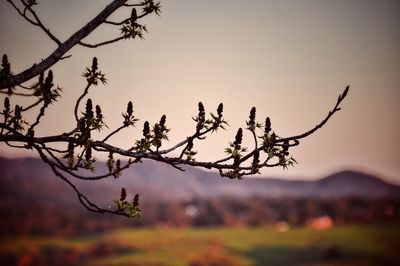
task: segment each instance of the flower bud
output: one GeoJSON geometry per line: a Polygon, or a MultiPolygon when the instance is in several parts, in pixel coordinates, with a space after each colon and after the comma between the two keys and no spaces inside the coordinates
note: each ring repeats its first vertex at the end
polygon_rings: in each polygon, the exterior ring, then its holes
{"type": "Polygon", "coordinates": [[[271,130],[271,122],[269,117],[267,117],[265,121],[265,127],[264,131],[267,135],[271,130]]]}
{"type": "Polygon", "coordinates": [[[132,116],[133,112],[133,103],[130,101],[129,100],[127,107],[127,114],[129,117],[132,116]]]}
{"type": "Polygon", "coordinates": [[[140,206],[139,205],[139,194],[136,194],[134,197],[132,204],[134,207],[140,206]]]}
{"type": "Polygon", "coordinates": [[[148,138],[150,133],[150,129],[149,122],[147,121],[145,121],[143,131],[143,136],[147,138],[147,136],[148,138]]]}
{"type": "Polygon", "coordinates": [[[101,109],[99,105],[96,105],[96,118],[97,118],[101,120],[103,117],[101,109]]]}
{"type": "Polygon", "coordinates": [[[92,70],[92,73],[95,73],[97,71],[98,67],[98,62],[96,57],[94,57],[92,61],[92,68],[91,66],[92,70]]]}
{"type": "Polygon", "coordinates": [[[131,12],[131,16],[130,19],[132,23],[136,21],[137,19],[137,12],[135,8],[133,8],[131,12]]]}
{"type": "Polygon", "coordinates": [[[126,198],[126,189],[123,187],[121,190],[120,201],[124,201],[126,198]]]}
{"type": "Polygon", "coordinates": [[[90,98],[87,100],[86,107],[86,112],[85,117],[88,118],[93,118],[94,116],[93,109],[92,100],[90,98]]]}
{"type": "Polygon", "coordinates": [[[235,143],[236,145],[240,145],[242,141],[243,133],[242,128],[239,128],[235,137],[235,143]]]}
{"type": "Polygon", "coordinates": [[[161,130],[165,130],[166,119],[166,115],[163,115],[160,120],[159,125],[161,129],[161,130]]]}
{"type": "Polygon", "coordinates": [[[255,118],[256,114],[256,108],[255,107],[251,107],[253,108],[251,109],[249,117],[250,121],[254,123],[255,118]]]}
{"type": "Polygon", "coordinates": [[[202,102],[199,102],[198,104],[199,114],[202,113],[206,112],[205,111],[204,106],[202,102]]]}
{"type": "Polygon", "coordinates": [[[217,113],[220,118],[222,117],[223,109],[223,105],[224,104],[220,103],[217,110],[217,113]]]}

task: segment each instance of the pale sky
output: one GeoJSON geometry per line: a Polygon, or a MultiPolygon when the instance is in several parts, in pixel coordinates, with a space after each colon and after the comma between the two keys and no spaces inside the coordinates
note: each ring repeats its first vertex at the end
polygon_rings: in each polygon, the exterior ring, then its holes
{"type": "MultiPolygon", "coordinates": [[[[195,127],[191,117],[197,114],[197,102],[202,101],[208,111],[214,112],[220,102],[224,103],[225,115],[231,127],[226,131],[212,136],[194,148],[199,151],[198,159],[212,160],[223,156],[223,150],[234,137],[238,127],[244,127],[251,107],[256,106],[258,120],[262,123],[267,115],[271,117],[273,130],[282,137],[299,134],[320,122],[335,103],[337,97],[349,83],[351,88],[342,110],[324,127],[291,151],[300,164],[285,171],[281,169],[268,169],[262,173],[269,176],[314,178],[348,168],[358,169],[378,174],[400,184],[400,118],[400,1],[377,0],[317,1],[296,0],[288,1],[227,1],[163,0],[161,17],[153,16],[144,20],[149,30],[144,40],[132,40],[96,49],[77,47],[69,51],[72,57],[53,67],[55,81],[64,91],[62,100],[49,108],[37,135],[63,133],[74,126],[73,106],[86,84],[81,75],[85,66],[90,66],[93,55],[98,57],[100,69],[107,74],[108,85],[95,87],[89,94],[95,104],[100,104],[110,129],[120,126],[127,101],[133,100],[136,115],[141,119],[135,129],[130,129],[112,140],[113,144],[128,148],[141,136],[143,122],[156,123],[163,114],[167,114],[167,122],[171,129],[168,147],[192,134],[195,127]]],[[[0,52],[8,54],[14,74],[29,67],[52,52],[56,47],[45,35],[18,16],[6,1],[0,2],[0,52]]],[[[110,1],[59,1],[41,0],[37,10],[43,21],[58,38],[64,40],[87,22],[110,1]]],[[[98,30],[91,40],[101,40],[118,34],[118,30],[108,26],[98,30]]],[[[11,150],[0,144],[2,156],[35,155],[28,151],[11,150]]],[[[116,19],[123,14],[115,14],[116,19]]],[[[5,95],[0,95],[2,103],[5,95]]]]}

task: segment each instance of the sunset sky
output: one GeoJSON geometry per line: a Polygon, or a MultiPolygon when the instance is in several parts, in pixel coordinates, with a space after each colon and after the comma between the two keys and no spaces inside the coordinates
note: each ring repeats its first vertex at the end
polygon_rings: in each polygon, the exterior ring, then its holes
{"type": "MultiPolygon", "coordinates": [[[[257,121],[264,122],[266,115],[271,117],[273,130],[280,136],[296,135],[309,129],[322,120],[335,103],[338,96],[349,83],[351,89],[342,106],[343,110],[336,114],[326,126],[303,142],[291,152],[300,164],[288,170],[268,169],[262,174],[287,178],[315,178],[340,170],[351,168],[378,174],[400,184],[400,1],[376,0],[320,1],[314,0],[270,1],[227,1],[163,0],[161,17],[153,15],[143,20],[149,30],[144,40],[132,40],[96,49],[76,47],[69,52],[72,56],[53,67],[55,83],[64,89],[61,101],[49,108],[37,135],[62,133],[74,127],[73,106],[86,84],[81,75],[85,67],[90,65],[93,55],[98,57],[100,69],[107,74],[108,85],[94,87],[89,94],[95,104],[100,104],[109,128],[119,127],[128,101],[133,100],[136,117],[141,118],[136,128],[127,130],[112,140],[113,144],[128,148],[141,136],[143,122],[156,123],[164,113],[170,128],[170,146],[192,134],[195,127],[191,117],[197,114],[197,103],[202,100],[208,112],[215,112],[219,103],[224,102],[224,113],[231,127],[227,130],[213,135],[195,147],[199,152],[198,159],[213,160],[224,155],[223,150],[234,137],[238,127],[244,127],[252,106],[257,107],[257,121]]],[[[8,54],[14,74],[47,57],[56,47],[42,32],[19,17],[6,1],[0,2],[0,52],[8,54]]],[[[65,40],[98,13],[109,1],[59,1],[41,0],[36,8],[42,20],[59,39],[65,40]]],[[[103,40],[119,34],[119,29],[106,26],[97,30],[87,41],[103,40]]],[[[35,155],[31,151],[7,149],[4,144],[0,144],[1,156],[35,155]]],[[[113,16],[117,20],[124,15],[120,12],[113,16]]],[[[0,94],[2,104],[5,96],[0,94]]],[[[14,104],[20,99],[12,98],[14,104]]]]}

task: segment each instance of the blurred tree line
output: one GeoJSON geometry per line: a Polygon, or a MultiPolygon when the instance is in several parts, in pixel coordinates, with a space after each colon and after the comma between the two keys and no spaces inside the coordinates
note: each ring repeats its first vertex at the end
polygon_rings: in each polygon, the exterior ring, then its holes
{"type": "Polygon", "coordinates": [[[7,219],[0,219],[0,236],[10,236],[30,234],[37,235],[74,235],[96,233],[108,231],[121,227],[144,227],[149,226],[186,227],[192,226],[199,227],[228,226],[254,226],[273,225],[279,222],[286,222],[293,227],[306,225],[310,220],[324,216],[330,217],[335,224],[393,222],[400,222],[400,199],[390,199],[370,200],[353,197],[342,198],[338,200],[308,199],[298,199],[288,198],[270,199],[259,197],[253,197],[244,199],[229,197],[219,197],[212,199],[196,199],[189,201],[172,201],[143,203],[146,210],[141,219],[126,219],[115,216],[98,216],[73,207],[60,209],[57,205],[45,204],[15,204],[15,201],[1,201],[0,206],[0,216],[7,219]]]}

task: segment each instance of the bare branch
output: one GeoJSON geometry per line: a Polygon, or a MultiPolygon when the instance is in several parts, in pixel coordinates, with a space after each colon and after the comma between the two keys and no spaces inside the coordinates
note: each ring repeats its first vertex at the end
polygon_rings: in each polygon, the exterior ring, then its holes
{"type": "Polygon", "coordinates": [[[127,0],[115,0],[108,5],[94,18],[83,27],[75,33],[70,37],[63,43],[50,55],[45,59],[26,70],[18,74],[5,79],[0,79],[0,90],[18,85],[23,83],[29,80],[50,68],[62,58],[64,54],[86,37],[105,21],[112,13],[123,5],[127,0]]]}
{"type": "Polygon", "coordinates": [[[36,22],[32,20],[28,17],[26,16],[25,12],[22,12],[16,5],[12,0],[7,0],[18,13],[18,14],[24,18],[30,23],[36,26],[38,26],[37,22],[36,22]]]}
{"type": "Polygon", "coordinates": [[[291,141],[289,140],[298,140],[306,137],[312,134],[324,126],[335,113],[341,110],[341,108],[339,107],[341,103],[347,95],[350,87],[349,84],[345,89],[341,95],[339,95],[338,99],[334,107],[322,121],[313,128],[310,130],[302,134],[295,136],[281,139],[277,142],[291,141]]]}
{"type": "Polygon", "coordinates": [[[79,44],[79,45],[90,48],[96,48],[105,45],[111,44],[119,41],[122,40],[126,39],[126,37],[122,36],[121,36],[110,40],[94,44],[88,44],[80,41],[79,44]]]}
{"type": "Polygon", "coordinates": [[[49,29],[45,27],[39,18],[36,13],[31,7],[31,6],[27,4],[24,0],[20,0],[21,2],[25,7],[24,13],[23,13],[25,18],[27,18],[25,10],[27,10],[32,14],[36,21],[37,22],[33,23],[35,25],[39,27],[47,34],[49,38],[55,42],[56,44],[60,46],[61,45],[61,41],[52,34],[49,29]]]}
{"type": "Polygon", "coordinates": [[[99,132],[108,129],[100,106],[95,104],[88,97],[84,111],[79,113],[80,104],[88,94],[91,87],[101,83],[105,85],[108,81],[98,67],[97,57],[93,58],[91,69],[87,66],[82,76],[86,79],[87,83],[82,93],[76,100],[73,112],[76,123],[76,127],[51,136],[36,136],[34,130],[44,118],[46,108],[60,97],[61,87],[53,88],[53,74],[51,69],[45,79],[45,71],[60,60],[70,57],[64,54],[76,45],[92,48],[114,43],[124,39],[143,37],[142,32],[148,29],[135,21],[153,12],[159,14],[160,3],[149,0],[136,4],[126,4],[127,0],[114,0],[86,25],[76,32],[65,43],[60,43],[42,23],[32,7],[35,2],[20,0],[25,7],[23,11],[11,0],[7,0],[19,14],[32,24],[41,28],[59,46],[48,58],[13,77],[7,55],[3,55],[0,71],[0,93],[31,97],[33,103],[24,108],[18,104],[11,107],[9,96],[4,98],[4,109],[0,113],[4,118],[0,126],[0,142],[14,148],[34,149],[56,175],[74,190],[80,202],[87,210],[102,214],[106,213],[133,217],[139,215],[138,196],[130,203],[126,201],[126,191],[122,188],[120,200],[114,200],[117,207],[112,210],[101,208],[84,195],[72,181],[78,179],[92,181],[109,178],[117,178],[122,172],[133,164],[147,160],[163,163],[183,172],[185,166],[217,170],[223,178],[239,179],[247,175],[255,175],[260,173],[260,168],[281,167],[286,168],[297,163],[288,151],[293,147],[299,145],[299,140],[311,135],[324,126],[337,111],[341,110],[340,105],[348,93],[349,85],[339,96],[337,102],[324,119],[313,128],[300,135],[280,137],[272,130],[270,117],[266,118],[264,126],[256,121],[256,108],[252,107],[246,126],[238,129],[234,138],[228,145],[222,158],[212,161],[195,159],[198,152],[195,148],[197,140],[204,140],[211,134],[229,126],[223,115],[224,105],[219,103],[216,113],[206,113],[203,103],[198,102],[198,114],[193,118],[195,126],[186,138],[165,149],[165,142],[169,140],[169,129],[166,124],[166,115],[162,115],[160,121],[152,125],[146,120],[143,125],[143,137],[131,140],[131,148],[122,148],[108,143],[109,139],[130,126],[134,126],[139,119],[134,116],[133,103],[128,101],[126,112],[122,113],[123,120],[121,126],[108,132],[102,139],[97,138],[99,132]],[[94,44],[89,44],[81,41],[95,29],[102,24],[121,25],[122,36],[94,44]],[[106,19],[120,7],[138,7],[143,7],[142,14],[138,15],[136,9],[132,8],[131,16],[121,22],[111,22],[106,19]],[[94,173],[98,164],[94,156],[106,153],[108,159],[105,163],[108,169],[94,173]],[[244,147],[244,130],[250,131],[253,141],[252,148],[244,147]],[[32,121],[25,121],[26,111],[31,110],[40,104],[41,106],[32,121]],[[39,76],[38,82],[30,86],[21,85],[35,76],[39,76]],[[14,92],[16,85],[29,93],[14,92]],[[114,155],[119,158],[114,160],[114,155]]]}

